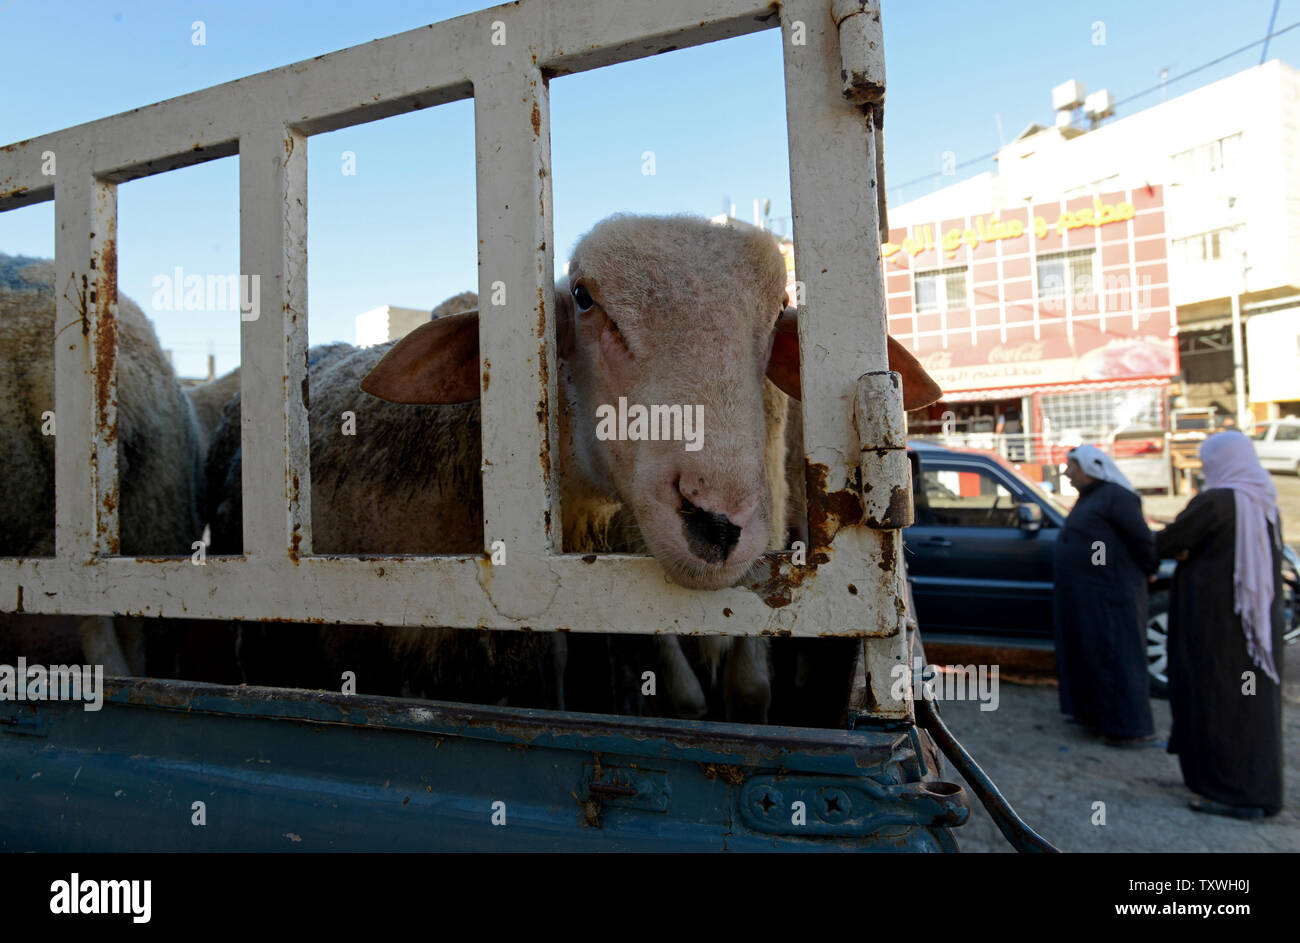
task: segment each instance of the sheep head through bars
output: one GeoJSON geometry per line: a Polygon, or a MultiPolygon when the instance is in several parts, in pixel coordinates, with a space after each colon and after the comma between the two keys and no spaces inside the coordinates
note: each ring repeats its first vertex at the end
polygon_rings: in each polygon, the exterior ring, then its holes
{"type": "MultiPolygon", "coordinates": [[[[773,238],[763,231],[718,226],[698,217],[618,215],[601,222],[579,241],[572,255],[567,279],[557,287],[557,343],[561,381],[561,488],[566,534],[573,532],[573,519],[599,504],[619,504],[631,512],[642,541],[676,583],[692,588],[714,589],[741,583],[762,555],[785,542],[786,496],[784,430],[788,395],[800,396],[797,315],[788,306],[785,265],[773,238]]],[[[388,401],[417,404],[446,404],[477,400],[479,387],[477,312],[436,319],[400,340],[362,382],[362,389],[388,401]]],[[[939,389],[905,348],[889,339],[889,367],[902,375],[906,408],[916,408],[938,399],[939,389]]]]}

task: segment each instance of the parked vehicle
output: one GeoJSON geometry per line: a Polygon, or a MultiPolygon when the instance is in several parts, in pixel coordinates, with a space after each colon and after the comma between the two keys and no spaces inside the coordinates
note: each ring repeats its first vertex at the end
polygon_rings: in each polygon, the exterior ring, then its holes
{"type": "Polygon", "coordinates": [[[1254,448],[1262,466],[1271,471],[1289,472],[1300,475],[1300,420],[1294,418],[1268,422],[1257,427],[1253,439],[1254,448]]]}
{"type": "MultiPolygon", "coordinates": [[[[908,445],[913,467],[915,524],[904,531],[905,554],[920,627],[925,638],[976,637],[1034,644],[1050,643],[1053,637],[1053,551],[1069,510],[1059,500],[1043,491],[998,455],[978,450],[949,448],[915,440],[908,445]]],[[[1167,643],[1169,591],[1176,562],[1162,559],[1151,593],[1147,627],[1148,667],[1153,695],[1162,696],[1167,692],[1167,643]]],[[[1295,602],[1300,589],[1300,558],[1284,547],[1284,577],[1287,587],[1287,643],[1300,640],[1300,615],[1295,602]]]]}
{"type": "Polygon", "coordinates": [[[1174,475],[1184,483],[1180,493],[1191,493],[1194,489],[1195,478],[1201,467],[1199,452],[1200,445],[1217,430],[1216,407],[1186,407],[1171,411],[1169,445],[1174,475]]]}
{"type": "Polygon", "coordinates": [[[1173,473],[1167,432],[1159,428],[1130,426],[1116,430],[1108,438],[1108,450],[1116,465],[1138,491],[1158,490],[1169,494],[1173,494],[1173,473]]]}

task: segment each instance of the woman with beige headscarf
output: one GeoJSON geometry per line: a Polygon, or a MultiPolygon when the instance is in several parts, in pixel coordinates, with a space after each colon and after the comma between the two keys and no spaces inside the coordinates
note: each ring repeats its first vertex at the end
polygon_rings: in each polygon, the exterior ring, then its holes
{"type": "Polygon", "coordinates": [[[1282,807],[1281,658],[1284,617],[1281,566],[1282,538],[1275,485],[1259,463],[1249,438],[1234,429],[1210,436],[1200,448],[1206,487],[1156,539],[1161,555],[1180,559],[1172,587],[1168,645],[1169,694],[1173,718],[1168,752],[1177,753],[1187,786],[1199,796],[1190,803],[1196,811],[1254,819],[1277,813],[1282,807]]]}

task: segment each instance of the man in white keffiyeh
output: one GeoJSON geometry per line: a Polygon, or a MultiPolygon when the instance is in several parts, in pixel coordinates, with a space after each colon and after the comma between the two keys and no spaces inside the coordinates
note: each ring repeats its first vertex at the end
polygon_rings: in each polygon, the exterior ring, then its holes
{"type": "Polygon", "coordinates": [[[1073,459],[1088,477],[1112,482],[1135,494],[1136,490],[1110,457],[1095,445],[1081,445],[1070,450],[1067,454],[1067,459],[1073,459]]]}
{"type": "Polygon", "coordinates": [[[1154,743],[1154,723],[1149,700],[1145,634],[1147,621],[1148,575],[1157,571],[1158,559],[1138,494],[1108,456],[1095,446],[1087,445],[1071,449],[1066,473],[1080,493],[1054,546],[1054,632],[1061,710],[1075,722],[1096,730],[1110,746],[1143,747],[1154,743]]]}

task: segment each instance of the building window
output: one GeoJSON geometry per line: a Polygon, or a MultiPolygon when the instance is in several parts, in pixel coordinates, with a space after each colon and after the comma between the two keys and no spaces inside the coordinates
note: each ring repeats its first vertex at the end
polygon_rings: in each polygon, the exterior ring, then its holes
{"type": "Polygon", "coordinates": [[[923,469],[916,504],[917,523],[947,526],[1014,528],[1018,526],[1018,515],[1014,496],[1002,483],[983,471],[975,468],[943,469],[923,469]]]}
{"type": "Polygon", "coordinates": [[[1045,254],[1037,257],[1038,296],[1040,300],[1064,299],[1071,295],[1077,306],[1081,307],[1079,299],[1094,297],[1095,293],[1094,261],[1096,253],[1091,249],[1061,253],[1045,254]]]}
{"type": "Polygon", "coordinates": [[[1045,442],[1054,445],[1074,445],[1082,443],[1104,443],[1112,432],[1125,427],[1163,428],[1163,388],[1140,388],[1123,390],[1093,391],[1041,395],[1039,405],[1045,442]]]}
{"type": "Polygon", "coordinates": [[[1185,263],[1195,264],[1219,261],[1231,257],[1234,242],[1239,237],[1233,228],[1223,228],[1189,237],[1173,240],[1175,258],[1185,263]]]}
{"type": "Polygon", "coordinates": [[[1229,172],[1235,170],[1240,152],[1241,132],[1176,153],[1172,157],[1175,179],[1181,181],[1185,181],[1214,174],[1229,172]]]}
{"type": "Polygon", "coordinates": [[[934,313],[969,307],[967,292],[967,267],[955,267],[930,272],[918,273],[914,278],[916,309],[918,313],[934,313]]]}

